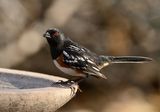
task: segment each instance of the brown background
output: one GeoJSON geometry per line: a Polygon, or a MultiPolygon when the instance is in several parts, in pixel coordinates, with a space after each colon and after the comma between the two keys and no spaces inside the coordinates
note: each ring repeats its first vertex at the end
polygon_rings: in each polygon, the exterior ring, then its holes
{"type": "Polygon", "coordinates": [[[154,61],[148,64],[120,64],[112,65],[102,70],[102,72],[109,78],[106,80],[99,80],[92,77],[81,83],[80,87],[83,91],[82,93],[78,93],[76,97],[65,106],[58,111],[61,112],[160,112],[160,94],[159,90],[160,76],[160,71],[159,67],[160,63],[160,40],[159,36],[160,24],[160,0],[0,0],[0,67],[18,69],[44,73],[62,76],[65,75],[58,71],[52,63],[49,49],[46,41],[42,36],[46,29],[52,27],[56,27],[60,29],[73,40],[88,48],[97,54],[112,55],[139,55],[152,57],[154,61]]]}

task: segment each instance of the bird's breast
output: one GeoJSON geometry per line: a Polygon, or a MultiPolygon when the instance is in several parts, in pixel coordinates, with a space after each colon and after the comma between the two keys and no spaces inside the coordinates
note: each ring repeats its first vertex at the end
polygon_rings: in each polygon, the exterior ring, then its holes
{"type": "Polygon", "coordinates": [[[64,73],[68,75],[75,76],[85,77],[85,73],[84,75],[83,72],[80,71],[75,69],[71,68],[58,60],[54,60],[53,62],[58,69],[64,73]]]}

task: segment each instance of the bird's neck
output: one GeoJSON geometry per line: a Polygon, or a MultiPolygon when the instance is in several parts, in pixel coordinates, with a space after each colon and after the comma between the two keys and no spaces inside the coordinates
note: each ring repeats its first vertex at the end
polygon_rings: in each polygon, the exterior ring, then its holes
{"type": "Polygon", "coordinates": [[[50,49],[52,58],[54,60],[58,58],[56,57],[59,57],[63,51],[63,43],[62,43],[57,46],[50,45],[50,49]]]}

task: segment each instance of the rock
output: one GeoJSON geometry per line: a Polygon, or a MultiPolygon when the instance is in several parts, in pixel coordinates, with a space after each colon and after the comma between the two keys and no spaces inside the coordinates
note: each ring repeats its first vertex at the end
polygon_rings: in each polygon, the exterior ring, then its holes
{"type": "Polygon", "coordinates": [[[62,86],[54,84],[53,83],[58,81],[59,80],[67,80],[59,77],[55,77],[43,74],[30,72],[20,71],[18,70],[2,69],[0,67],[0,110],[2,112],[17,112],[15,111],[24,112],[41,112],[39,111],[48,112],[55,111],[66,103],[72,98],[74,97],[78,88],[78,85],[74,84],[69,87],[67,85],[62,87],[62,86]]]}

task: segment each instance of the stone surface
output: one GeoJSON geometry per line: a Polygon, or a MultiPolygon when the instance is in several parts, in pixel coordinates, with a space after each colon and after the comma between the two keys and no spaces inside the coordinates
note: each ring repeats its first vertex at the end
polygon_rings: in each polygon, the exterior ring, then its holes
{"type": "Polygon", "coordinates": [[[53,83],[58,81],[59,80],[65,80],[65,79],[57,77],[50,76],[42,74],[30,72],[21,71],[5,69],[0,69],[0,111],[3,112],[41,112],[39,111],[47,112],[51,112],[55,111],[66,103],[72,98],[73,98],[76,93],[78,86],[74,84],[71,86],[75,89],[71,89],[70,87],[66,86],[63,87],[59,85],[52,85],[53,83]]]}

